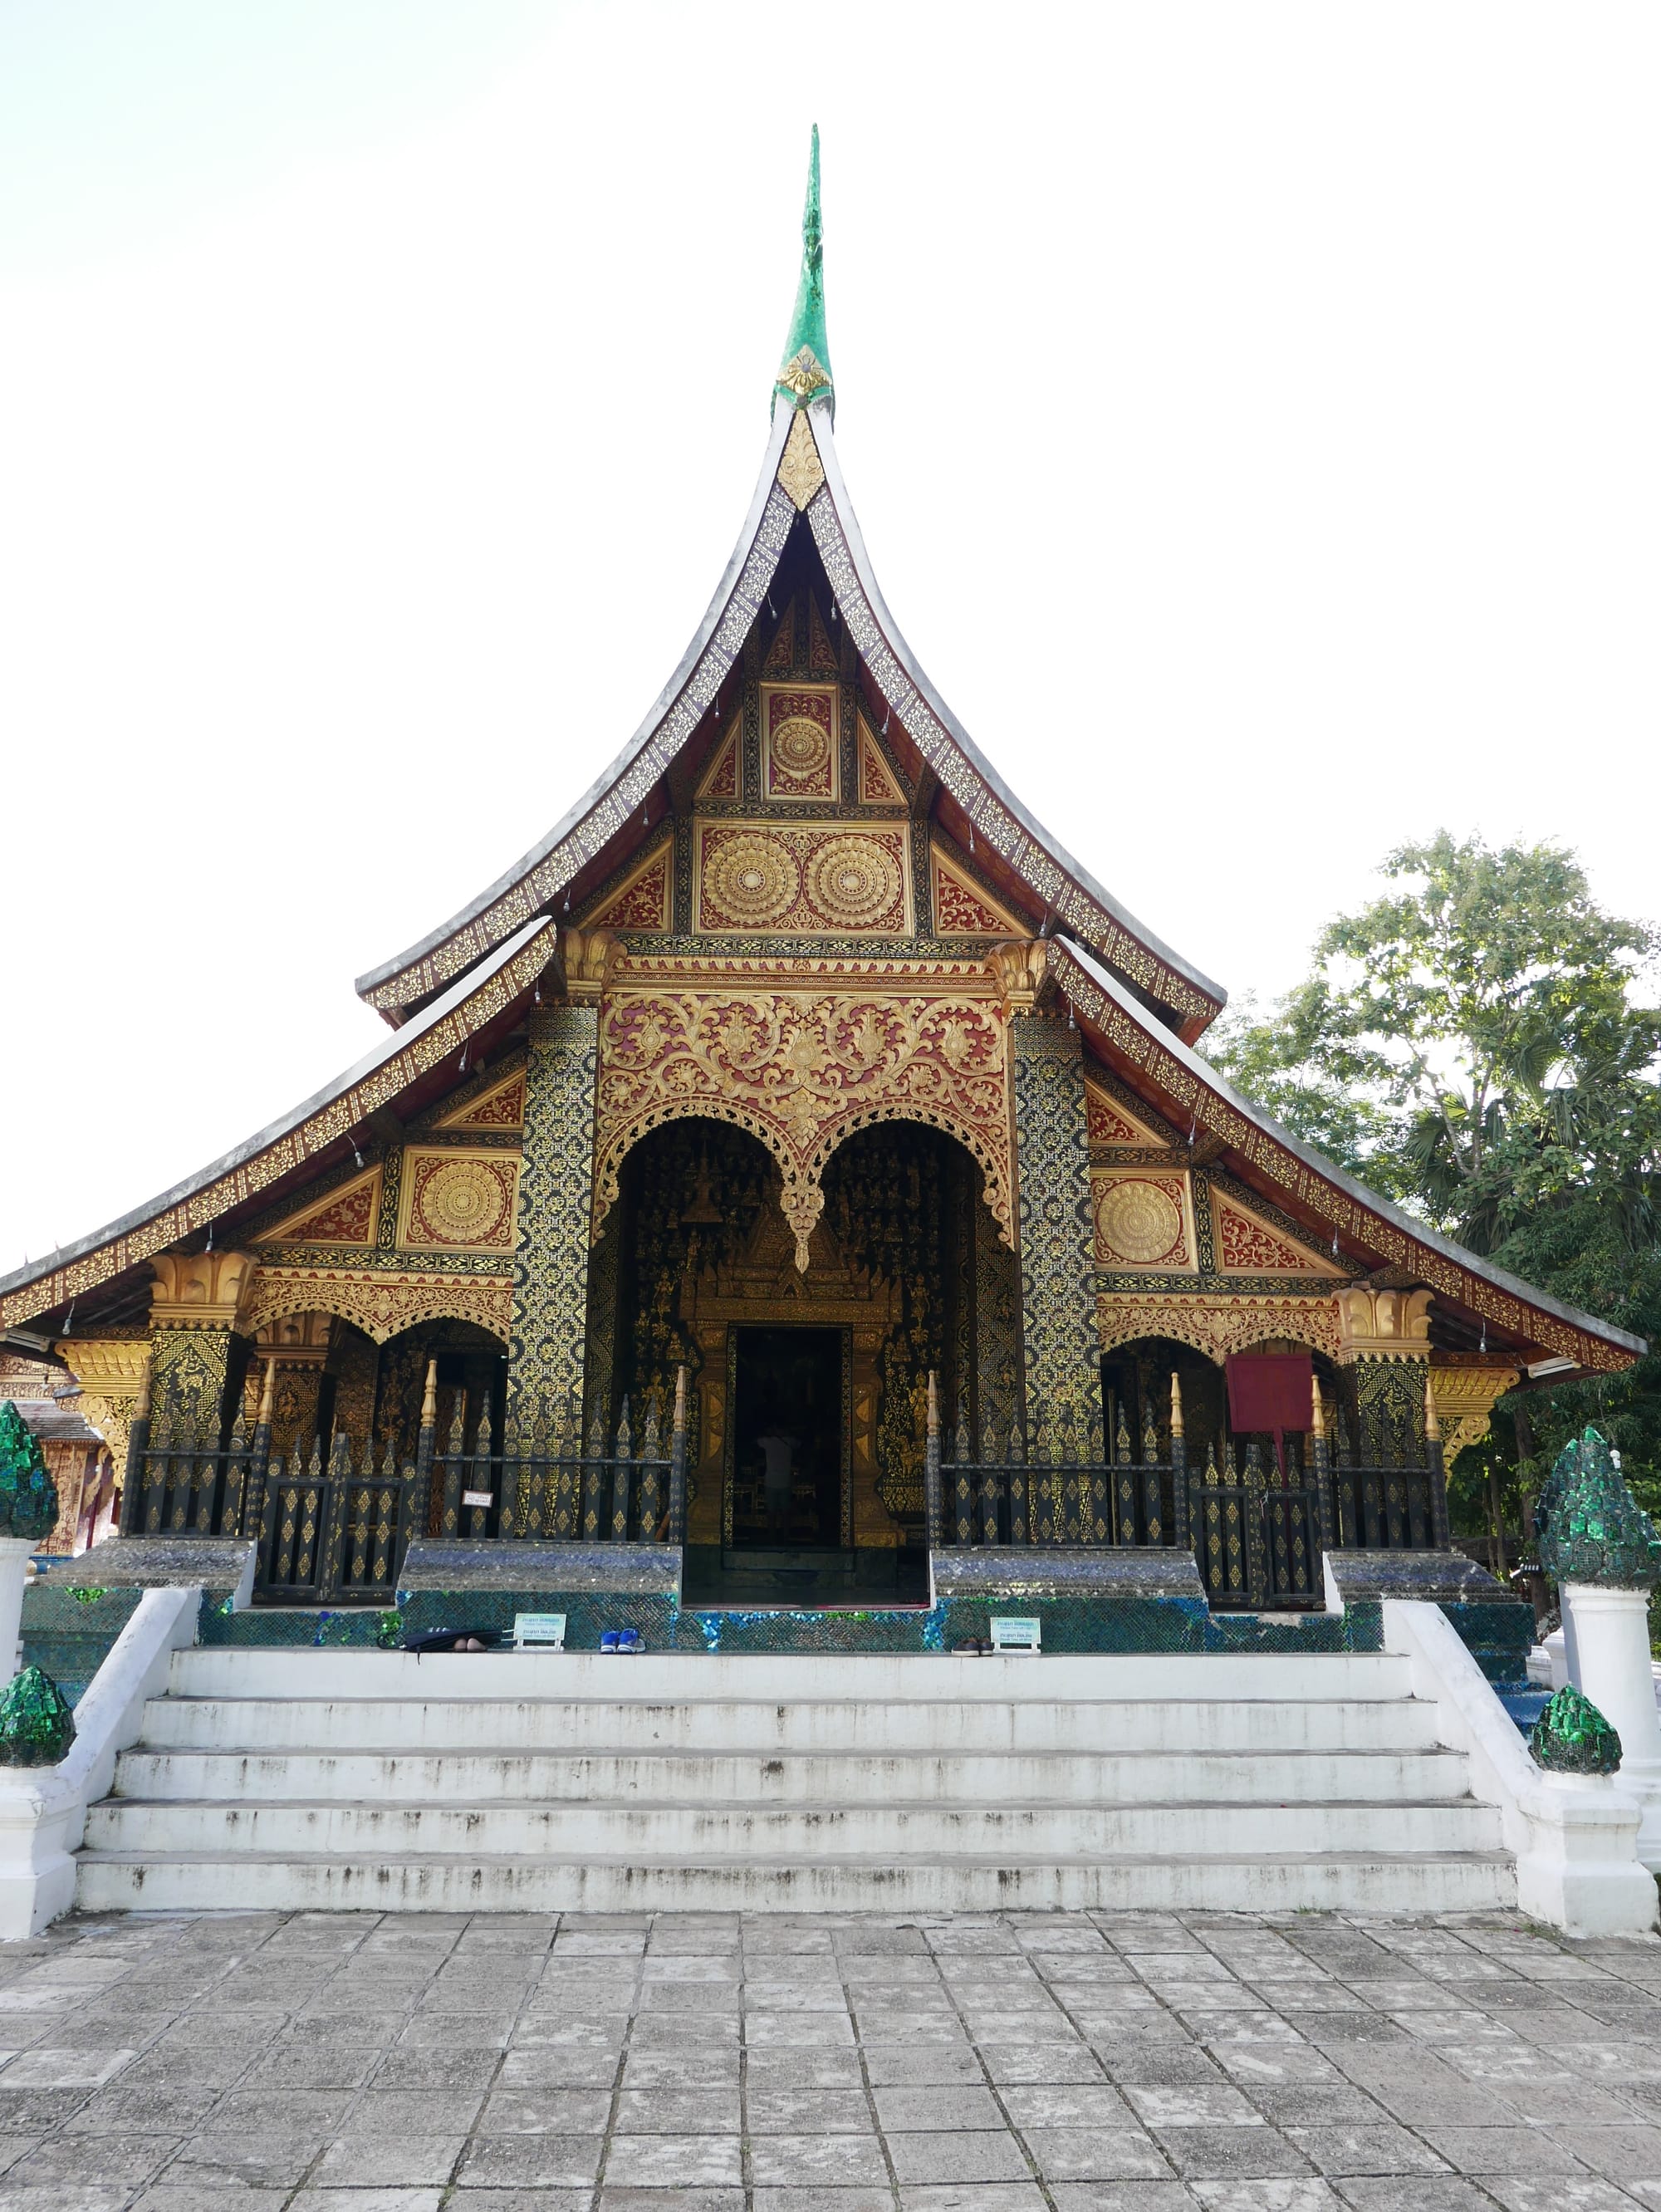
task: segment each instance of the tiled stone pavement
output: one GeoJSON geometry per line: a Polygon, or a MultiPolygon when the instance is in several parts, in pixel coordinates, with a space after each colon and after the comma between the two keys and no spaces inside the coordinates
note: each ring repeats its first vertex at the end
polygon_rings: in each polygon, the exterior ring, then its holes
{"type": "Polygon", "coordinates": [[[1634,2204],[1661,2212],[1661,1942],[1562,1942],[1508,1915],[1418,1922],[1318,1915],[1097,1915],[867,1918],[235,1916],[76,1919],[0,1957],[0,2205],[21,2212],[1607,2212],[1634,2204]]]}

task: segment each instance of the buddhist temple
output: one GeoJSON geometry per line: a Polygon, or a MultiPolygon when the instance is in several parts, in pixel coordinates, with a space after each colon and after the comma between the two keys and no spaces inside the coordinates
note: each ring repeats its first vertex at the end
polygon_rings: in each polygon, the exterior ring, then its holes
{"type": "Polygon", "coordinates": [[[688,1607],[927,1606],[944,1555],[1125,1552],[1192,1556],[1211,1612],[1318,1609],[1325,1553],[1447,1550],[1443,1465],[1519,1378],[1567,1379],[1626,1367],[1639,1342],[1507,1275],[1360,1186],[1233,1089],[1203,1056],[1225,992],[1124,906],[1029,812],[918,663],[879,587],[836,454],[815,136],[797,288],[754,499],[707,611],[652,711],[596,786],[477,897],[355,984],[387,1026],[379,1048],[218,1161],[95,1232],[0,1279],[6,1351],[78,1383],[90,1480],[119,1486],[122,1534],[252,1540],[255,1605],[390,1606],[411,1543],[655,1551],[688,1607]]]}

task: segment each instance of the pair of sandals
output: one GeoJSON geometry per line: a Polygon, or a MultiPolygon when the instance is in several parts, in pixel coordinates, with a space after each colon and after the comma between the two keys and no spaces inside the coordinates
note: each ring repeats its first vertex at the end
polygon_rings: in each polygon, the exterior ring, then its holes
{"type": "Polygon", "coordinates": [[[621,1653],[633,1654],[641,1652],[645,1648],[639,1632],[632,1628],[603,1632],[599,1647],[602,1654],[621,1653]]]}
{"type": "Polygon", "coordinates": [[[996,1646],[988,1639],[970,1638],[959,1640],[952,1648],[953,1656],[993,1656],[996,1646]]]}

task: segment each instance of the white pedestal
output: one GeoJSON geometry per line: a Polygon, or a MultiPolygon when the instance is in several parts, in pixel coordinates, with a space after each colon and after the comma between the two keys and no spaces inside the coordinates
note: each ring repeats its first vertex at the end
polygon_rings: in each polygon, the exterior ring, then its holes
{"type": "Polygon", "coordinates": [[[9,1682],[19,1669],[21,1607],[29,1561],[36,1544],[28,1539],[0,1537],[0,1686],[9,1682]]]}
{"type": "Polygon", "coordinates": [[[1661,1715],[1658,1714],[1649,1644],[1647,1592],[1581,1584],[1563,1585],[1564,1612],[1572,1658],[1578,1662],[1577,1686],[1618,1731],[1623,1750],[1618,1784],[1624,1792],[1637,1798],[1643,1810],[1637,1845],[1639,1859],[1652,1872],[1661,1870],[1661,1715]]]}

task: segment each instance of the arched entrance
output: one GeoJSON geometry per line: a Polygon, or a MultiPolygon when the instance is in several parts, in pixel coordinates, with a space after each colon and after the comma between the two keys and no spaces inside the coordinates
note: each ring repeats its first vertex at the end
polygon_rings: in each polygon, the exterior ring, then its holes
{"type": "Polygon", "coordinates": [[[997,1310],[984,1332],[995,1346],[1019,1314],[1013,1261],[979,1194],[982,1171],[965,1147],[937,1129],[910,1121],[886,1121],[853,1132],[825,1164],[823,1210],[809,1238],[809,1266],[799,1268],[794,1235],[780,1206],[780,1171],[769,1150],[728,1121],[684,1116],[647,1132],[621,1162],[618,1200],[597,1251],[589,1336],[591,1409],[607,1422],[670,1401],[677,1365],[688,1367],[690,1440],[686,1590],[689,1601],[761,1605],[921,1601],[926,1594],[923,1486],[927,1373],[935,1368],[974,1420],[991,1419],[1019,1369],[1013,1341],[989,1364],[979,1358],[979,1305],[997,1310]]]}

